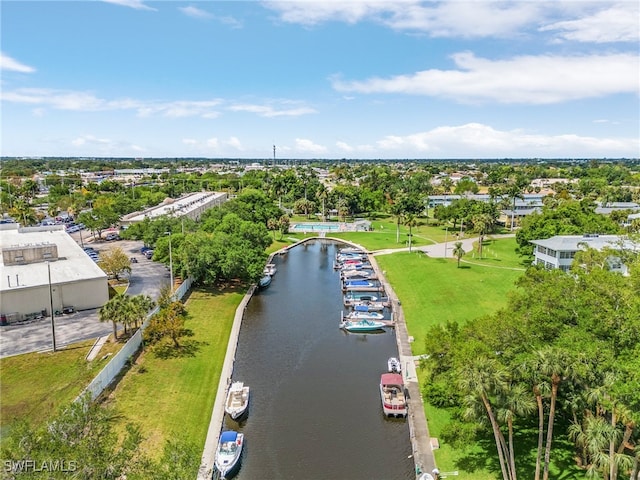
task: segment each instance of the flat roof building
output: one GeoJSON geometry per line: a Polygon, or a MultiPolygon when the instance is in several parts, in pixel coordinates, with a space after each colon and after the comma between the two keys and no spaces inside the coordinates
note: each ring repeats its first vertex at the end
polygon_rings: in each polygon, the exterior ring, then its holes
{"type": "Polygon", "coordinates": [[[0,228],[0,245],[2,249],[2,265],[0,277],[0,323],[9,323],[37,317],[50,315],[52,302],[54,311],[62,311],[64,307],[72,307],[76,310],[86,310],[100,307],[108,301],[108,279],[106,274],[65,231],[63,225],[20,228],[18,224],[2,224],[0,228]]]}
{"type": "Polygon", "coordinates": [[[227,201],[229,195],[224,192],[199,192],[193,193],[177,199],[168,198],[161,204],[143,211],[130,214],[123,217],[120,223],[124,225],[140,222],[148,218],[152,220],[164,215],[176,217],[186,217],[197,221],[205,210],[218,206],[227,201]]]}
{"type": "MultiPolygon", "coordinates": [[[[605,248],[616,250],[625,249],[635,251],[640,251],[640,246],[627,238],[619,235],[608,235],[587,234],[583,235],[559,235],[544,239],[530,241],[534,246],[534,257],[533,264],[542,266],[548,269],[560,269],[567,272],[570,268],[576,252],[590,248],[601,251],[605,248]]],[[[610,268],[623,274],[628,272],[627,267],[621,263],[619,259],[611,258],[610,268]]]]}

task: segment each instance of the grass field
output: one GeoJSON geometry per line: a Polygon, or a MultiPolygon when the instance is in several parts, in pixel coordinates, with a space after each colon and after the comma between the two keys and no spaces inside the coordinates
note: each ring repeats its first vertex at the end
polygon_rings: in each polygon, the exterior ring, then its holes
{"type": "Polygon", "coordinates": [[[98,358],[88,363],[85,358],[95,340],[88,340],[67,347],[56,352],[34,353],[21,355],[0,359],[0,423],[3,429],[9,427],[16,418],[23,419],[34,425],[39,425],[49,419],[52,414],[75,399],[92,379],[104,366],[110,357],[103,359],[106,354],[116,352],[122,344],[110,343],[105,344],[98,358]]]}
{"type": "Polygon", "coordinates": [[[185,304],[190,316],[185,326],[190,332],[190,336],[182,338],[181,347],[177,352],[172,348],[148,347],[128,373],[120,382],[108,400],[119,411],[121,426],[130,421],[141,425],[143,435],[146,439],[142,446],[143,450],[153,457],[160,456],[165,440],[177,436],[188,439],[197,445],[204,445],[235,311],[246,291],[243,287],[222,292],[214,290],[193,290],[185,304]]]}
{"type": "Polygon", "coordinates": [[[408,331],[415,339],[413,350],[416,355],[425,353],[422,339],[431,326],[451,321],[462,322],[495,311],[506,304],[507,293],[514,288],[514,282],[523,272],[514,270],[489,268],[478,265],[462,265],[457,268],[455,259],[433,259],[421,253],[402,252],[389,255],[377,255],[376,260],[401,301],[406,319],[408,331]]]}

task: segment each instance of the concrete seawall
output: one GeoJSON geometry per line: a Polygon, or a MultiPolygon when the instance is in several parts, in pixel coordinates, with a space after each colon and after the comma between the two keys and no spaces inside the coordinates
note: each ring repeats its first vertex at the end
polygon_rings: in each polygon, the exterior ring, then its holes
{"type": "MultiPolygon", "coordinates": [[[[341,239],[326,237],[322,238],[314,237],[304,239],[272,254],[266,263],[271,263],[275,255],[284,254],[290,249],[298,245],[311,240],[332,241],[350,245],[368,253],[371,264],[382,282],[391,302],[395,327],[396,339],[405,382],[409,395],[409,413],[408,418],[413,457],[417,472],[430,472],[436,467],[431,442],[413,356],[402,308],[395,293],[379,268],[373,255],[361,246],[341,239]]],[[[236,310],[214,404],[197,479],[202,480],[211,479],[214,472],[214,458],[224,418],[224,404],[228,387],[232,377],[239,334],[245,310],[257,287],[253,286],[247,293],[236,310]]]]}

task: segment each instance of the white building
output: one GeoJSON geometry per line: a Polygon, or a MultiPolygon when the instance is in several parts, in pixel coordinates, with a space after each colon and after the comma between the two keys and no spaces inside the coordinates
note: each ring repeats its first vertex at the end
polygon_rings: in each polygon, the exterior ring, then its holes
{"type": "Polygon", "coordinates": [[[132,213],[123,217],[120,222],[123,226],[143,221],[147,218],[153,220],[162,216],[187,217],[197,221],[205,210],[218,206],[227,201],[229,195],[224,192],[197,192],[176,199],[168,198],[161,204],[143,211],[132,213]]]}
{"type": "MultiPolygon", "coordinates": [[[[619,250],[623,248],[631,250],[640,251],[640,246],[633,243],[629,240],[617,235],[606,235],[589,234],[585,235],[577,235],[555,236],[547,239],[530,241],[534,246],[534,259],[533,264],[542,266],[549,269],[560,269],[567,272],[570,268],[576,252],[590,248],[600,250],[607,248],[619,250]]],[[[625,274],[627,273],[627,266],[623,264],[616,258],[612,257],[609,263],[612,270],[625,274]]]]}
{"type": "Polygon", "coordinates": [[[65,307],[73,307],[77,310],[95,309],[103,305],[109,300],[107,276],[100,268],[65,231],[62,225],[20,228],[18,224],[2,224],[0,228],[0,245],[2,249],[2,266],[0,276],[0,323],[4,323],[28,319],[42,315],[50,316],[52,302],[54,311],[61,311],[65,307]]]}

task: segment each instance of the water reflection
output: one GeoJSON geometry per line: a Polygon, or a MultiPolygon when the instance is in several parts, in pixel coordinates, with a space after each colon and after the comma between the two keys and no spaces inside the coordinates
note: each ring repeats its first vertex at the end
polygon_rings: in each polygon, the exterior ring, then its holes
{"type": "Polygon", "coordinates": [[[236,477],[241,480],[254,479],[337,480],[414,479],[414,473],[407,420],[386,419],[382,413],[378,387],[380,376],[386,369],[388,356],[398,356],[393,330],[375,334],[348,334],[338,328],[342,306],[342,295],[338,272],[332,268],[338,244],[322,241],[315,241],[290,250],[286,256],[274,259],[278,269],[270,286],[253,297],[247,308],[241,329],[233,378],[243,381],[252,388],[249,416],[239,424],[225,417],[226,428],[238,429],[245,434],[245,449],[240,470],[236,477]]]}

